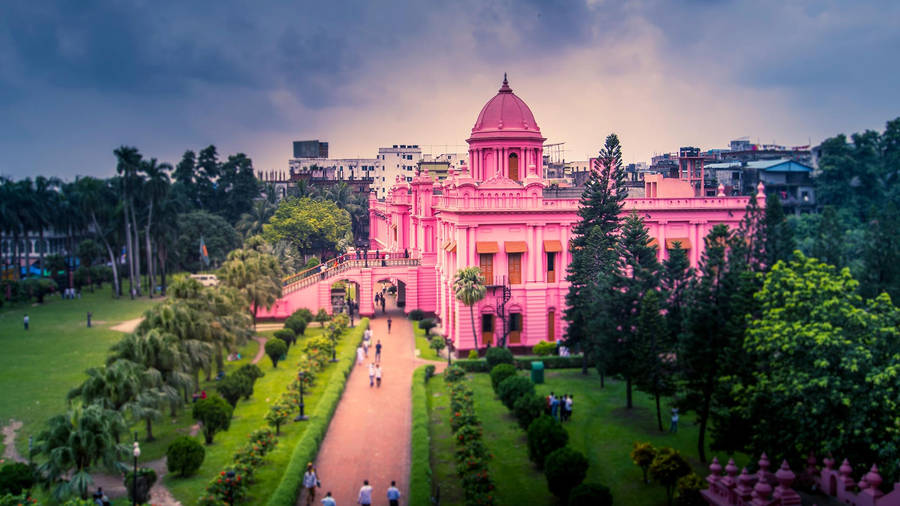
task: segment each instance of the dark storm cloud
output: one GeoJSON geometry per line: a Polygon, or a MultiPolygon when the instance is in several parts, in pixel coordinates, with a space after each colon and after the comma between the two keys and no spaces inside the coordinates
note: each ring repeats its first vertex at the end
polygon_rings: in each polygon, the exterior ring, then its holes
{"type": "MultiPolygon", "coordinates": [[[[0,124],[0,173],[22,176],[44,166],[60,167],[60,171],[94,171],[109,164],[111,150],[119,143],[136,144],[160,157],[173,157],[185,149],[213,141],[253,153],[247,132],[289,135],[302,129],[314,129],[323,119],[316,114],[340,107],[373,112],[387,90],[407,89],[435,64],[454,69],[455,79],[514,68],[550,81],[564,76],[546,74],[539,64],[584,49],[600,49],[601,60],[577,62],[587,68],[607,66],[607,72],[628,72],[631,59],[602,59],[604,49],[630,45],[654,53],[646,61],[660,61],[653,70],[679,81],[701,80],[723,89],[734,87],[777,90],[797,105],[796,114],[807,114],[819,104],[850,99],[859,111],[886,110],[874,125],[898,113],[895,86],[900,70],[892,63],[900,46],[900,3],[890,0],[859,2],[828,0],[785,1],[663,0],[618,1],[610,0],[464,0],[457,2],[430,0],[372,1],[166,2],[110,0],[58,1],[8,0],[0,4],[0,114],[6,120],[0,124]],[[70,130],[88,123],[89,133],[70,130]]],[[[833,131],[845,129],[835,117],[833,131]]]]}

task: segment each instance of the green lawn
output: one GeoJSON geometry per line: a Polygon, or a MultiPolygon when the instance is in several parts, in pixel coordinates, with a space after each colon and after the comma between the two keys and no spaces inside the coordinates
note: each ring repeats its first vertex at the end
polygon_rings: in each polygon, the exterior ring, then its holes
{"type": "MultiPolygon", "coordinates": [[[[232,420],[230,429],[226,432],[217,434],[213,445],[207,447],[206,459],[197,474],[188,478],[180,478],[170,475],[165,476],[165,482],[177,499],[186,504],[193,504],[204,491],[206,486],[216,473],[230,463],[236,450],[245,443],[250,432],[266,426],[264,418],[270,406],[287,388],[296,373],[296,362],[301,353],[297,345],[290,347],[286,361],[279,363],[277,369],[273,369],[270,359],[266,356],[258,363],[265,376],[256,381],[252,399],[239,401],[232,420]]],[[[290,422],[281,428],[278,445],[266,458],[264,464],[258,468],[254,477],[256,481],[249,489],[250,502],[263,505],[281,480],[282,474],[290,459],[294,447],[303,435],[306,424],[290,422]]],[[[329,364],[317,378],[316,385],[304,396],[306,414],[313,413],[321,395],[336,369],[335,364],[329,364]]],[[[344,353],[351,354],[357,345],[344,338],[338,345],[338,354],[344,353]]],[[[322,334],[322,329],[317,326],[306,329],[306,338],[322,334]]],[[[230,363],[228,368],[239,367],[242,361],[230,363]]],[[[258,333],[264,336],[271,336],[272,331],[258,333]]]]}
{"type": "MultiPolygon", "coordinates": [[[[681,452],[701,476],[708,474],[707,467],[699,462],[696,449],[698,429],[689,416],[683,416],[678,434],[660,433],[657,427],[654,402],[647,394],[635,391],[633,399],[635,406],[630,410],[624,409],[625,395],[623,382],[608,379],[603,390],[596,372],[584,377],[578,369],[546,370],[546,384],[536,386],[537,394],[546,396],[551,390],[558,394],[574,395],[573,419],[565,425],[570,437],[570,446],[586,454],[590,463],[587,481],[610,486],[616,504],[666,505],[665,489],[657,484],[643,485],[641,470],[631,462],[629,455],[634,441],[651,441],[656,447],[671,446],[681,452]]],[[[547,489],[546,478],[528,461],[526,436],[507,409],[495,398],[488,374],[469,374],[468,379],[475,393],[476,409],[484,428],[485,440],[494,456],[490,466],[491,475],[497,484],[497,504],[558,504],[547,489]]],[[[452,443],[442,449],[436,435],[432,441],[432,463],[435,480],[443,489],[457,480],[452,467],[444,468],[438,456],[452,453],[452,443]]],[[[442,397],[430,397],[436,405],[443,399],[445,407],[438,417],[435,409],[431,421],[434,436],[442,430],[449,436],[446,418],[446,401],[443,397],[442,379],[436,378],[428,388],[441,393],[442,397]]],[[[735,459],[739,467],[749,463],[747,456],[739,455],[735,459]]]]}
{"type": "Polygon", "coordinates": [[[24,425],[17,435],[16,446],[23,455],[27,450],[28,437],[40,431],[47,419],[66,410],[65,394],[84,379],[84,372],[87,368],[104,365],[109,348],[124,335],[109,328],[123,321],[136,318],[160,299],[113,299],[107,286],[93,293],[84,290],[82,299],[64,300],[58,297],[47,297],[42,305],[36,304],[5,306],[0,311],[0,390],[4,399],[0,406],[0,425],[5,425],[12,419],[22,421],[24,425]],[[26,311],[30,318],[30,330],[24,332],[22,319],[26,311]],[[93,315],[93,328],[86,328],[86,314],[89,310],[93,315]]]}
{"type": "MultiPolygon", "coordinates": [[[[442,375],[437,375],[428,382],[426,391],[429,415],[431,452],[430,457],[433,484],[439,488],[441,504],[451,505],[464,504],[464,494],[455,471],[455,460],[454,456],[456,447],[450,425],[449,395],[442,375]]],[[[490,437],[486,431],[486,440],[490,437]]]]}
{"type": "Polygon", "coordinates": [[[410,321],[414,331],[415,340],[419,358],[429,360],[440,361],[444,360],[438,356],[434,349],[429,346],[429,341],[425,336],[424,330],[418,327],[418,321],[410,321]]]}

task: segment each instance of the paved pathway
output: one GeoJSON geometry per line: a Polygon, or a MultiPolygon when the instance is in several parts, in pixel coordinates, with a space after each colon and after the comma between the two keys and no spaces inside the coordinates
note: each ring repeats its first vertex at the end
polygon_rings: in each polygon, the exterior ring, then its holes
{"type": "MultiPolygon", "coordinates": [[[[365,479],[374,487],[373,504],[387,504],[386,492],[391,480],[396,480],[404,500],[408,495],[411,452],[410,445],[411,419],[411,383],[413,370],[422,362],[415,359],[415,342],[410,322],[397,308],[388,308],[394,310],[369,321],[373,334],[373,345],[369,353],[369,362],[374,361],[374,344],[380,339],[384,347],[382,357],[383,380],[380,388],[370,387],[366,365],[355,365],[315,463],[323,486],[317,493],[316,505],[327,491],[331,491],[338,505],[356,505],[358,491],[365,479]],[[387,334],[387,316],[393,319],[391,333],[387,334]]],[[[306,505],[305,490],[298,500],[297,505],[306,505]]]]}

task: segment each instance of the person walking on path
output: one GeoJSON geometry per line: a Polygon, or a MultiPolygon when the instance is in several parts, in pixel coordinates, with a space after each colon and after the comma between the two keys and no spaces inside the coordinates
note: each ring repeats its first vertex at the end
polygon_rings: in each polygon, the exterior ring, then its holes
{"type": "Polygon", "coordinates": [[[392,325],[392,319],[390,318],[387,319],[387,324],[388,334],[390,334],[392,325]]]}
{"type": "Polygon", "coordinates": [[[376,372],[375,364],[370,362],[369,366],[369,370],[368,370],[370,382],[370,387],[374,386],[374,380],[376,372]]]}
{"type": "Polygon", "coordinates": [[[670,428],[670,433],[677,433],[679,416],[678,415],[678,408],[673,408],[672,411],[671,423],[670,428]]]}
{"type": "Polygon", "coordinates": [[[359,492],[357,503],[361,505],[365,505],[370,506],[372,503],[372,493],[373,489],[369,484],[368,480],[364,480],[363,485],[360,489],[359,492]]]}
{"type": "Polygon", "coordinates": [[[381,355],[382,345],[380,340],[378,340],[375,346],[375,359],[376,363],[380,364],[381,360],[381,355]]]}
{"type": "Polygon", "coordinates": [[[332,496],[332,492],[328,490],[325,497],[321,501],[323,506],[336,506],[336,502],[332,496]]]}
{"type": "Polygon", "coordinates": [[[375,370],[376,380],[377,387],[380,388],[382,379],[382,370],[380,365],[381,364],[377,365],[375,370]]]}
{"type": "Polygon", "coordinates": [[[396,482],[392,481],[390,486],[387,491],[387,497],[390,506],[399,506],[399,499],[401,495],[400,491],[396,487],[396,482]]]}
{"type": "Polygon", "coordinates": [[[364,362],[364,352],[363,345],[362,343],[358,346],[357,351],[357,364],[361,366],[364,362]]]}
{"type": "Polygon", "coordinates": [[[315,470],[311,462],[307,464],[307,468],[303,478],[303,486],[306,490],[307,494],[307,500],[306,502],[307,506],[311,506],[315,499],[316,486],[319,486],[319,481],[315,470]]]}
{"type": "Polygon", "coordinates": [[[29,328],[29,325],[30,319],[27,313],[24,316],[23,321],[24,325],[24,329],[26,332],[29,328]]]}

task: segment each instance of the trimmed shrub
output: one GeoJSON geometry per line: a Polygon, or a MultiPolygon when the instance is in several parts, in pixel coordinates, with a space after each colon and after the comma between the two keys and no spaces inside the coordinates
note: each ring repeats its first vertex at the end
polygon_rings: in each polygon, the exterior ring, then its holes
{"type": "Polygon", "coordinates": [[[707,489],[707,484],[705,480],[695,473],[692,473],[679,479],[676,485],[676,497],[674,502],[675,506],[705,506],[708,504],[701,494],[701,490],[707,489]]]}
{"type": "Polygon", "coordinates": [[[128,493],[128,498],[140,504],[149,502],[150,496],[150,490],[152,486],[157,480],[157,475],[154,469],[150,468],[138,468],[136,481],[134,471],[130,471],[126,473],[124,480],[128,493]]]}
{"type": "Polygon", "coordinates": [[[313,319],[320,324],[320,326],[324,328],[324,323],[330,320],[331,317],[324,308],[320,308],[313,319]]]}
{"type": "Polygon", "coordinates": [[[412,389],[412,419],[411,442],[411,456],[409,500],[408,504],[429,504],[432,487],[430,461],[430,438],[428,429],[429,423],[427,408],[427,397],[425,383],[429,375],[429,367],[433,376],[434,369],[433,364],[417,368],[413,374],[412,389]]]}
{"type": "Polygon", "coordinates": [[[284,402],[277,402],[270,406],[269,410],[266,415],[265,419],[268,425],[276,428],[276,435],[280,435],[280,426],[289,421],[293,410],[294,409],[292,403],[284,402]]]}
{"type": "Polygon", "coordinates": [[[182,436],[177,438],[168,446],[166,455],[167,459],[167,467],[170,472],[177,472],[181,477],[185,477],[194,474],[201,466],[205,458],[205,450],[202,444],[193,437],[186,436],[182,436]]]}
{"type": "Polygon", "coordinates": [[[444,373],[444,378],[445,382],[450,383],[454,383],[461,380],[465,377],[465,371],[461,368],[455,364],[445,369],[444,373]]]}
{"type": "Polygon", "coordinates": [[[541,341],[534,346],[532,350],[534,354],[542,357],[547,356],[553,354],[556,350],[556,345],[557,344],[545,341],[541,341]]]}
{"type": "Polygon", "coordinates": [[[564,501],[568,498],[570,491],[585,479],[589,463],[586,457],[580,452],[564,446],[552,452],[546,457],[544,467],[549,489],[552,493],[564,501]]]}
{"type": "Polygon", "coordinates": [[[497,393],[499,385],[503,380],[516,375],[516,368],[510,364],[500,364],[491,369],[490,374],[492,387],[495,393],[497,393]]]}
{"type": "Polygon", "coordinates": [[[650,442],[633,442],[633,449],[630,454],[631,460],[643,470],[644,484],[648,483],[647,476],[648,470],[656,455],[657,451],[650,442]]]}
{"type": "Polygon", "coordinates": [[[497,392],[498,396],[503,403],[509,410],[513,409],[515,401],[519,398],[526,395],[535,396],[534,384],[528,378],[520,376],[512,376],[505,379],[499,384],[497,392]]]}
{"type": "Polygon", "coordinates": [[[673,448],[666,447],[658,450],[656,455],[650,466],[649,471],[652,478],[666,488],[667,500],[670,505],[672,502],[673,491],[679,479],[691,473],[692,469],[686,460],[673,448]]]}
{"type": "Polygon", "coordinates": [[[468,360],[475,360],[479,358],[478,351],[474,349],[470,350],[467,356],[468,360]]]}
{"type": "Polygon", "coordinates": [[[329,360],[334,347],[332,340],[324,336],[321,335],[309,338],[302,344],[302,350],[310,356],[314,355],[320,351],[324,352],[328,356],[329,360]]]}
{"type": "Polygon", "coordinates": [[[265,345],[265,352],[269,357],[273,364],[273,368],[277,368],[277,363],[287,352],[287,346],[285,342],[278,338],[274,338],[267,341],[265,345]]]}
{"type": "Polygon", "coordinates": [[[428,365],[424,366],[424,382],[427,383],[430,379],[430,378],[434,376],[435,370],[436,370],[435,365],[428,365]]]}
{"type": "Polygon", "coordinates": [[[227,376],[216,384],[216,388],[219,394],[234,408],[241,397],[245,395],[248,399],[253,391],[253,382],[248,376],[240,374],[233,374],[227,376]]]}
{"type": "Polygon", "coordinates": [[[426,318],[418,321],[418,327],[425,331],[426,337],[429,336],[431,329],[436,328],[437,324],[435,320],[431,318],[426,318]]]}
{"type": "Polygon", "coordinates": [[[308,322],[314,321],[314,315],[309,309],[305,308],[300,308],[293,312],[291,316],[299,317],[304,319],[308,322]]]}
{"type": "Polygon", "coordinates": [[[35,477],[33,469],[24,463],[13,462],[5,465],[0,468],[0,496],[7,494],[14,495],[19,495],[24,491],[30,489],[35,483],[35,477]]]}
{"type": "Polygon", "coordinates": [[[610,489],[602,485],[586,483],[582,483],[571,490],[569,494],[568,506],[613,506],[613,498],[610,489]]]}
{"type": "Polygon", "coordinates": [[[286,319],[284,323],[286,329],[291,330],[296,336],[300,336],[304,335],[306,329],[312,319],[308,319],[301,315],[295,314],[286,319]]]}
{"type": "Polygon", "coordinates": [[[208,445],[213,443],[214,434],[222,430],[228,430],[233,411],[232,406],[220,396],[216,395],[212,395],[205,399],[198,400],[193,406],[192,415],[194,420],[202,422],[206,444],[208,445]]]}
{"type": "Polygon", "coordinates": [[[531,422],[543,414],[546,406],[546,401],[543,397],[536,395],[523,395],[516,400],[513,405],[513,412],[521,428],[525,431],[530,426],[531,422]]]}
{"type": "Polygon", "coordinates": [[[424,313],[422,310],[418,309],[414,309],[409,312],[408,318],[413,321],[419,321],[423,319],[424,317],[424,313]]]}
{"type": "Polygon", "coordinates": [[[529,426],[527,431],[528,449],[529,458],[540,468],[542,468],[546,457],[554,451],[565,446],[568,441],[568,434],[559,421],[554,418],[547,415],[542,415],[533,421],[529,426]]]}
{"type": "MultiPolygon", "coordinates": [[[[307,463],[315,460],[318,451],[345,387],[347,378],[355,365],[356,346],[348,348],[339,359],[338,368],[325,388],[315,409],[306,425],[306,430],[300,440],[294,447],[290,460],[283,470],[281,481],[271,495],[267,504],[271,506],[279,506],[296,503],[301,486],[303,474],[307,463]]],[[[361,343],[363,331],[368,327],[369,320],[364,318],[348,335],[354,344],[361,343]]]]}
{"type": "Polygon", "coordinates": [[[543,362],[545,369],[580,369],[582,366],[582,355],[563,357],[552,355],[543,357],[515,357],[516,366],[521,369],[530,370],[531,366],[531,362],[538,361],[543,362]]]}
{"type": "Polygon", "coordinates": [[[439,355],[442,350],[446,347],[445,339],[441,336],[433,336],[429,341],[429,347],[436,351],[434,352],[439,355]]]}
{"type": "Polygon", "coordinates": [[[458,366],[467,372],[489,372],[490,370],[487,362],[483,359],[478,359],[476,360],[456,360],[453,364],[458,366]]]}
{"type": "Polygon", "coordinates": [[[489,370],[491,370],[497,365],[502,363],[515,364],[512,352],[508,348],[493,347],[488,349],[485,355],[485,361],[487,362],[489,370]]]}
{"type": "Polygon", "coordinates": [[[296,343],[296,336],[295,331],[290,328],[286,328],[277,330],[273,334],[274,338],[280,339],[286,343],[289,347],[296,343]]]}

